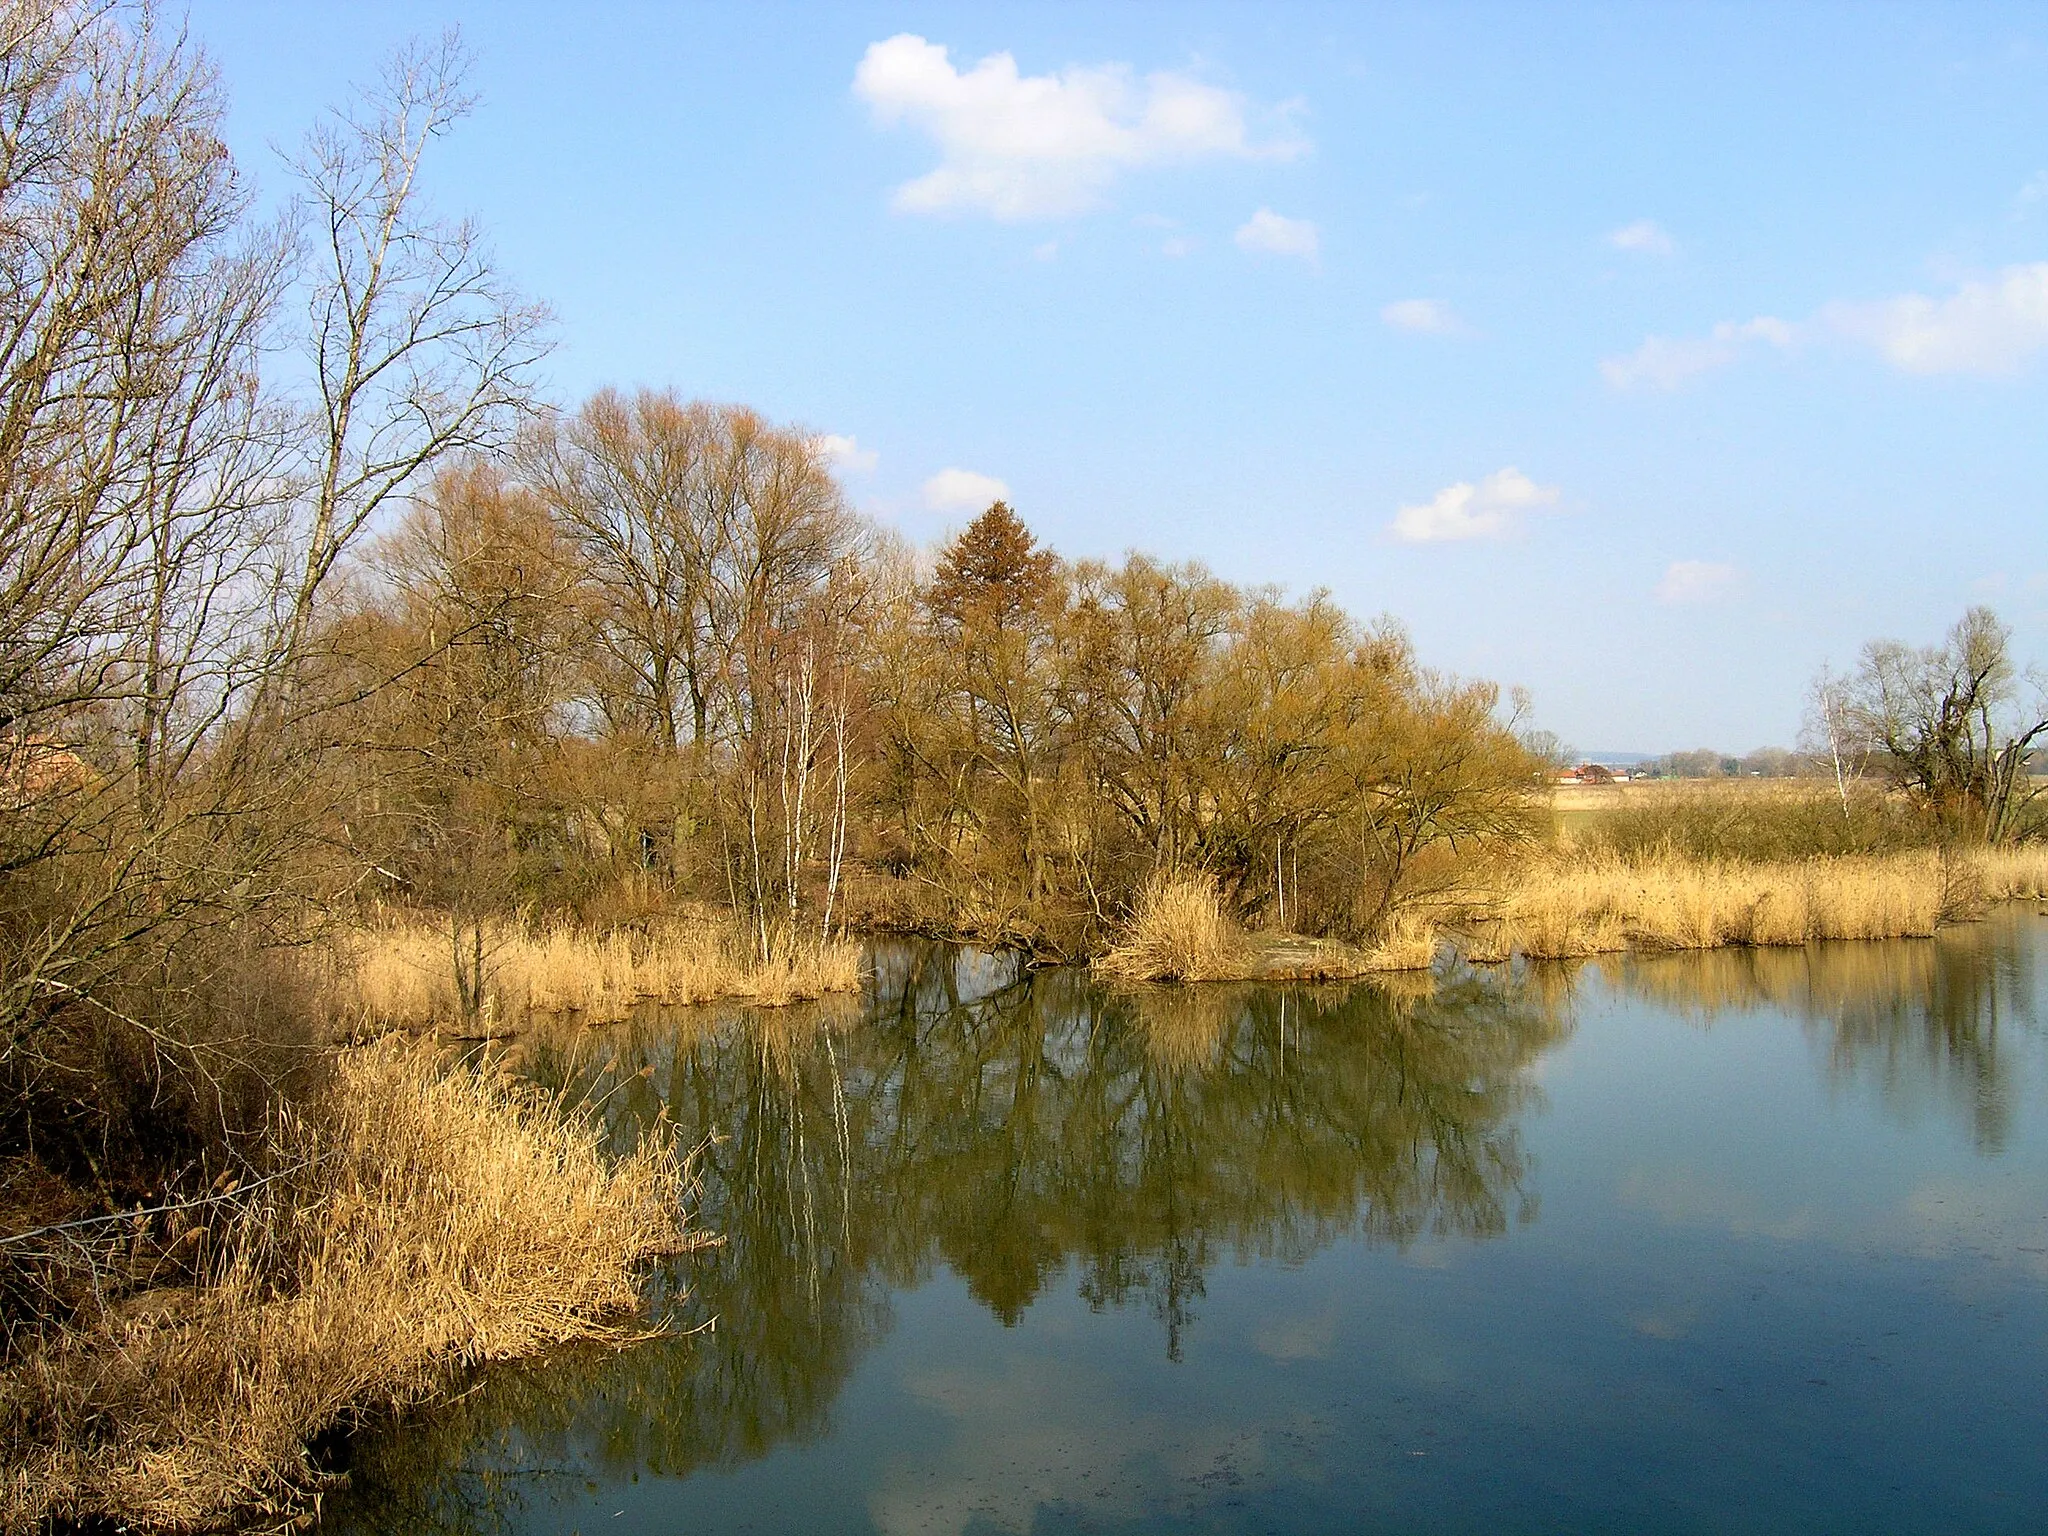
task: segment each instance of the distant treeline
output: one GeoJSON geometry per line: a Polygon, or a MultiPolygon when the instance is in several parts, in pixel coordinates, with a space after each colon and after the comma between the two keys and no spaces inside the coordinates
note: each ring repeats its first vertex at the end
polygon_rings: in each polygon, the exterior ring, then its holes
{"type": "Polygon", "coordinates": [[[1739,756],[1705,748],[1673,752],[1647,760],[1631,769],[1631,773],[1671,778],[1700,779],[1743,777],[1802,777],[1832,772],[1826,758],[1815,754],[1767,746],[1739,756]]]}

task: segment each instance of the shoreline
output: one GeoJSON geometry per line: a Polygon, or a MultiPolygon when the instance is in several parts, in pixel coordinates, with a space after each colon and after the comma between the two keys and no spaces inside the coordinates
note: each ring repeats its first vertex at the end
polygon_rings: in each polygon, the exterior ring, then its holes
{"type": "Polygon", "coordinates": [[[1355,979],[1429,969],[1445,946],[1473,965],[1503,964],[1515,959],[1578,959],[1618,953],[1667,953],[1732,948],[1794,947],[1815,942],[1925,938],[1946,926],[1973,921],[1991,904],[2048,898],[2048,845],[1950,854],[1935,850],[1763,860],[1549,853],[1523,865],[1493,887],[1400,912],[1375,950],[1299,935],[1235,931],[1197,880],[1142,903],[1127,943],[1090,962],[1095,971],[1128,981],[1165,982],[1355,979]]]}
{"type": "MultiPolygon", "coordinates": [[[[396,1033],[337,1050],[335,1083],[281,1133],[273,1157],[318,1169],[217,1227],[221,1257],[183,1286],[144,1281],[99,1315],[55,1332],[0,1379],[0,1404],[13,1445],[0,1491],[0,1529],[30,1531],[49,1521],[113,1518],[160,1530],[294,1515],[315,1507],[326,1480],[307,1447],[337,1421],[437,1400],[464,1370],[582,1339],[629,1342],[644,1266],[705,1239],[682,1222],[687,1175],[674,1147],[608,1163],[585,1117],[543,1100],[503,1075],[449,1070],[446,1054],[396,1033]],[[239,1249],[287,1266],[274,1272],[232,1255],[239,1249]],[[446,1295],[438,1309],[415,1305],[424,1290],[446,1295]],[[407,1246],[400,1233],[440,1233],[407,1246]]],[[[1396,920],[1379,948],[1222,925],[1204,932],[1208,952],[1178,956],[1178,977],[1141,976],[1094,956],[1090,970],[1114,981],[1329,982],[1427,972],[1449,946],[1470,964],[1734,948],[1782,948],[1835,939],[1923,938],[2004,902],[2048,899],[2048,848],[1943,857],[1934,853],[1760,862],[1551,855],[1522,866],[1498,893],[1396,920]]],[[[1219,916],[1211,890],[1196,884],[1186,916],[1219,916]]],[[[1171,905],[1156,892],[1140,920],[1171,905]]]]}
{"type": "MultiPolygon", "coordinates": [[[[401,1410],[442,1399],[473,1367],[530,1357],[569,1341],[632,1342],[646,1266],[706,1240],[685,1223],[686,1159],[658,1137],[622,1161],[607,1157],[596,1122],[504,1077],[450,1069],[440,1054],[415,1041],[392,1038],[338,1052],[334,1079],[306,1110],[287,1115],[270,1150],[281,1169],[265,1194],[225,1208],[181,1269],[166,1263],[93,1315],[52,1330],[0,1374],[0,1423],[7,1455],[0,1477],[0,1530],[24,1532],[112,1524],[167,1531],[289,1523],[315,1512],[331,1479],[311,1450],[322,1434],[362,1413],[401,1410]]],[[[156,1239],[147,1220],[135,1223],[137,1247],[156,1239]]]]}

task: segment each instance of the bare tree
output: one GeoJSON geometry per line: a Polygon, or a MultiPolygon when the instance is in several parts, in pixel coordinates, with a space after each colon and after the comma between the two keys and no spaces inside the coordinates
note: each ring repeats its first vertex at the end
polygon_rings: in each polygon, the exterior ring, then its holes
{"type": "Polygon", "coordinates": [[[521,467],[578,550],[593,597],[594,634],[610,675],[624,686],[600,688],[599,709],[615,729],[638,728],[669,751],[708,740],[714,692],[710,620],[714,567],[724,553],[725,531],[703,486],[726,420],[715,407],[680,401],[671,393],[642,390],[629,399],[605,389],[570,416],[545,418],[522,442],[521,467]]]}
{"type": "Polygon", "coordinates": [[[271,601],[260,556],[283,513],[283,418],[258,384],[258,359],[285,265],[281,236],[246,225],[246,199],[218,134],[222,105],[207,61],[147,7],[24,2],[0,14],[0,756],[18,768],[0,827],[0,1121],[8,1134],[71,1140],[82,1157],[108,1134],[122,1094],[152,1095],[168,1072],[213,1079],[233,1064],[235,1041],[199,1042],[184,1023],[194,994],[178,988],[205,969],[206,935],[257,899],[247,876],[266,862],[254,807],[284,788],[252,774],[248,757],[220,751],[219,730],[264,672],[271,601]],[[141,1007],[132,977],[153,970],[159,1006],[141,1007]]]}
{"type": "Polygon", "coordinates": [[[1836,677],[1831,668],[1825,664],[1809,689],[1807,715],[1801,742],[1802,749],[1815,758],[1824,757],[1831,766],[1844,819],[1853,816],[1849,790],[1850,780],[1860,777],[1867,763],[1871,743],[1859,733],[1857,721],[1852,717],[1846,680],[1836,677]]]}
{"type": "Polygon", "coordinates": [[[292,650],[303,645],[318,594],[346,552],[390,500],[417,486],[421,472],[452,453],[496,447],[508,440],[548,345],[549,312],[513,292],[497,274],[479,229],[472,221],[439,219],[424,206],[418,179],[425,152],[474,105],[462,86],[468,58],[455,31],[398,50],[352,109],[334,113],[310,134],[297,162],[308,251],[309,350],[318,399],[312,424],[309,503],[300,570],[289,598],[288,634],[292,650]]]}
{"type": "Polygon", "coordinates": [[[415,181],[425,146],[463,111],[455,43],[402,53],[358,111],[335,117],[308,141],[301,229],[316,229],[315,256],[302,266],[316,407],[297,413],[260,381],[291,271],[291,229],[258,229],[219,131],[223,105],[206,59],[147,5],[21,0],[0,10],[0,760],[8,786],[0,822],[0,1140],[103,1170],[126,1103],[155,1120],[225,1101],[226,1083],[267,1049],[259,1007],[225,1007],[240,967],[289,919],[319,810],[303,717],[320,705],[304,662],[335,570],[366,527],[447,452],[506,436],[541,345],[543,316],[497,283],[473,226],[437,222],[422,211],[415,181]]]}
{"type": "Polygon", "coordinates": [[[2022,814],[2035,795],[2025,768],[2034,743],[2048,732],[2048,690],[2021,677],[2011,660],[2010,631],[1988,607],[1968,609],[1939,646],[1915,647],[1894,641],[1875,641],[1866,646],[1855,674],[1844,684],[1840,716],[1849,734],[1865,739],[1894,780],[1948,827],[1998,843],[2019,832],[2022,814]]]}

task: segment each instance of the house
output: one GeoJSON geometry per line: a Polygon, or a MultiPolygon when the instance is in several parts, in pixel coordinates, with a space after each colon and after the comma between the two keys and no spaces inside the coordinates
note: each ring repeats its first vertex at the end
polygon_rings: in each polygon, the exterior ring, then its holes
{"type": "Polygon", "coordinates": [[[1552,780],[1557,786],[1586,785],[1604,785],[1629,782],[1630,774],[1626,769],[1615,769],[1599,763],[1584,762],[1574,768],[1561,771],[1552,780]]]}

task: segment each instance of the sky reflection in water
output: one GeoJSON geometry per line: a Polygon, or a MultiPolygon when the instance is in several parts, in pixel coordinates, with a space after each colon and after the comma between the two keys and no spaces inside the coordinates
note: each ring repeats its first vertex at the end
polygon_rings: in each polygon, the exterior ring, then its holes
{"type": "Polygon", "coordinates": [[[890,948],[865,1005],[756,1015],[699,1012],[538,1041],[526,1070],[597,1095],[622,1147],[666,1114],[705,1150],[702,1217],[725,1241],[683,1262],[679,1323],[717,1322],[698,1335],[495,1373],[460,1403],[365,1437],[329,1525],[340,1530],[993,1532],[1360,1529],[1409,1532],[2000,1531],[2026,1529],[2048,1502],[2048,1055],[2038,995],[2048,920],[2020,908],[1930,942],[1673,956],[1345,989],[1213,987],[1132,992],[932,947],[890,948]]]}

